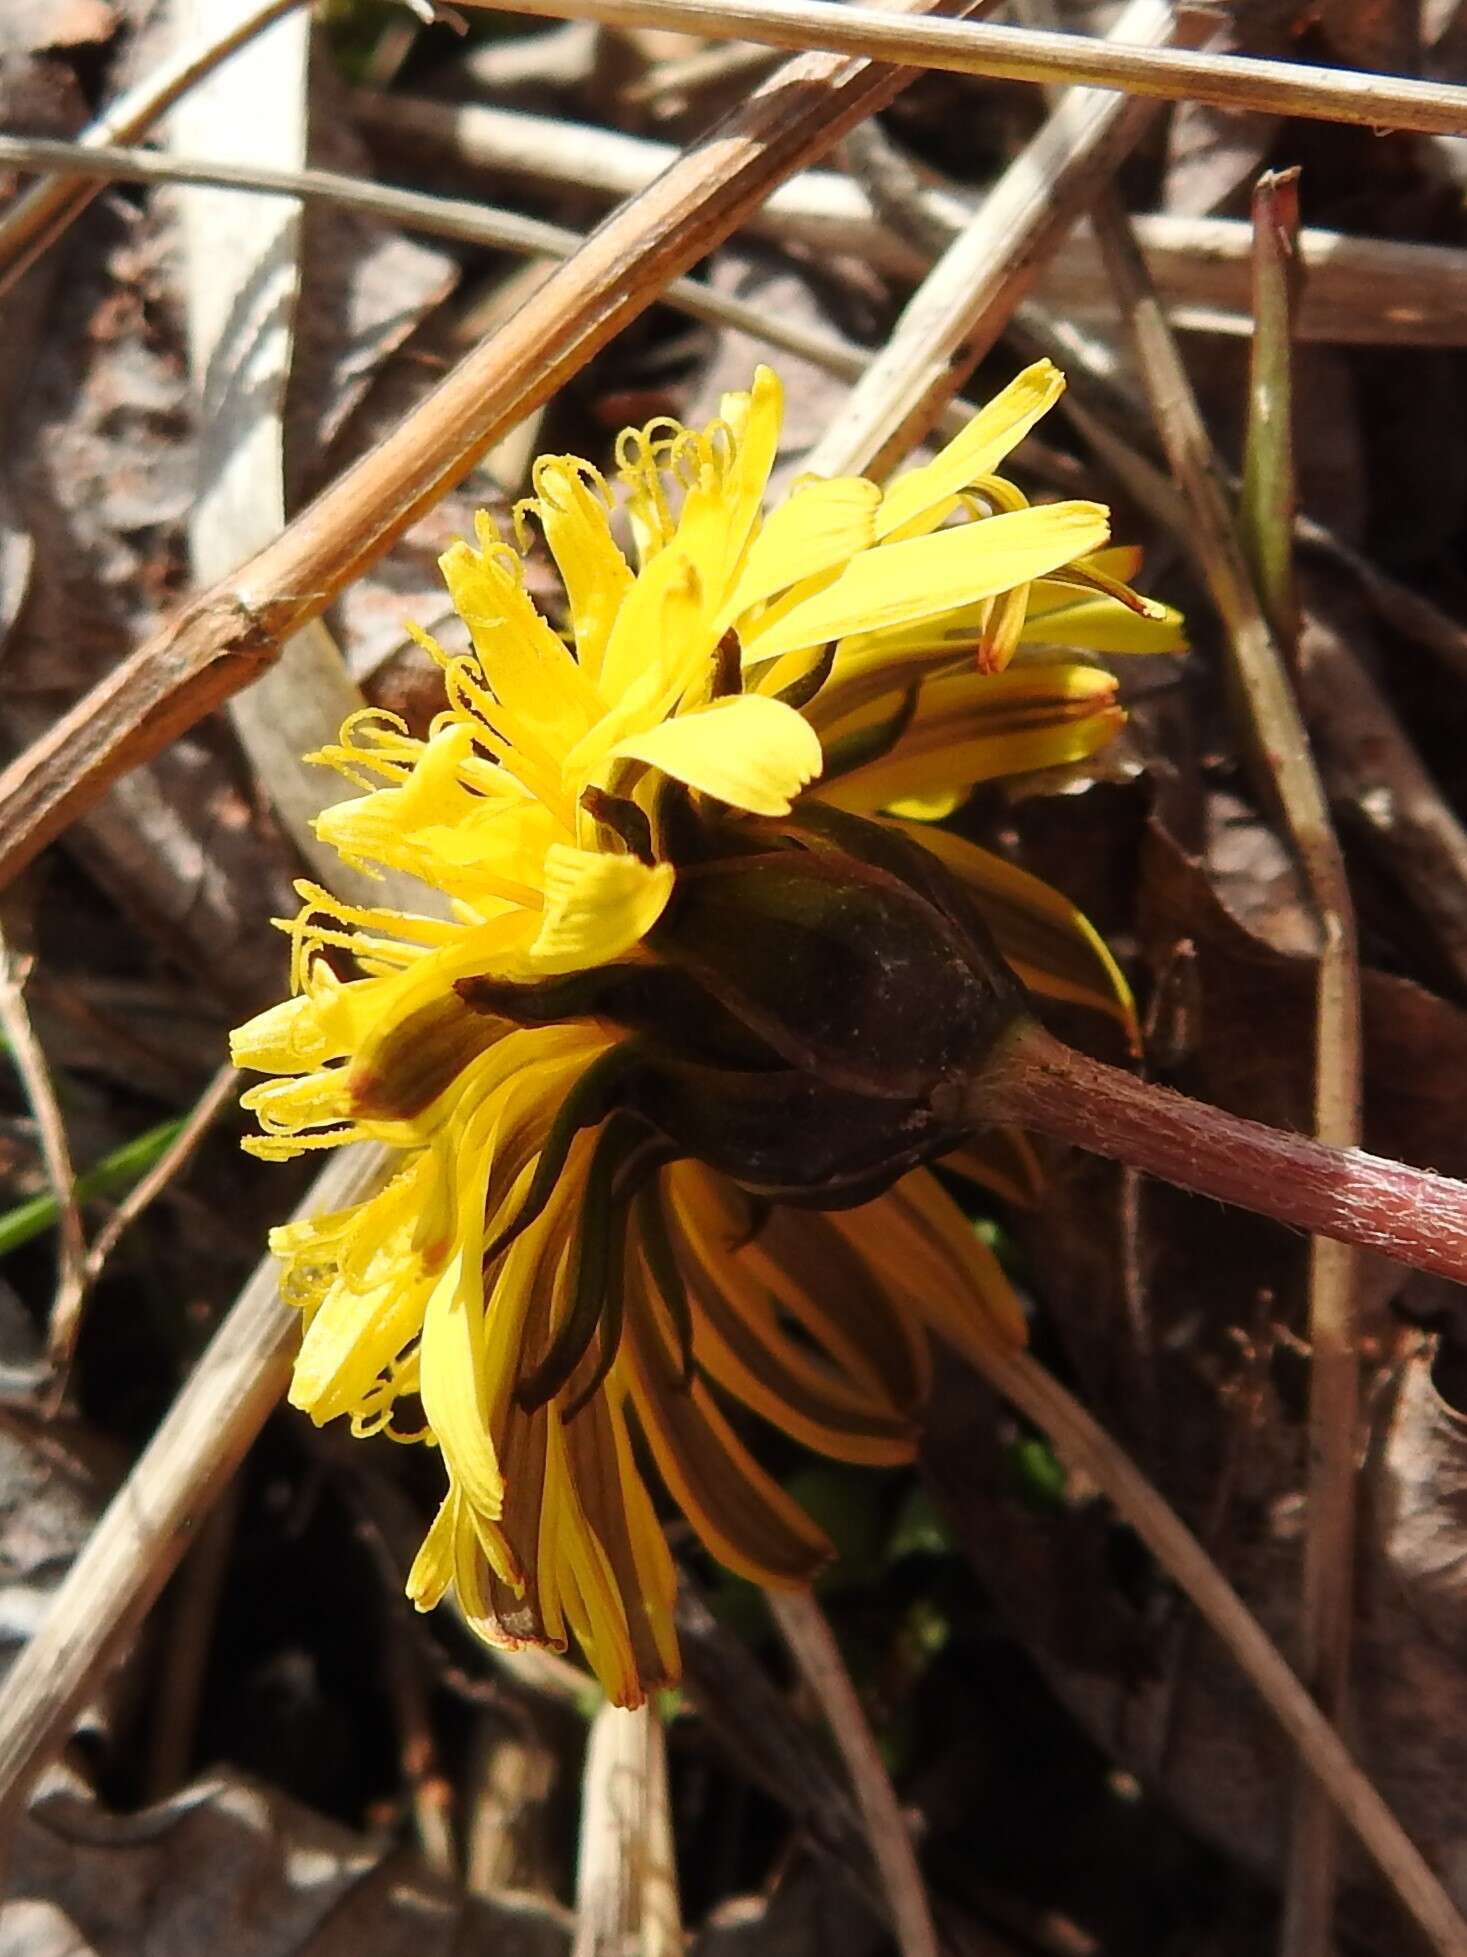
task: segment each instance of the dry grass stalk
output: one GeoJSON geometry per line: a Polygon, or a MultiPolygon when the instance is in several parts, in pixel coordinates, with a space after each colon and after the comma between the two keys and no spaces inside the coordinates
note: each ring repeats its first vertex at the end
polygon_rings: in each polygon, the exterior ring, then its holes
{"type": "Polygon", "coordinates": [[[96,1283],[122,1236],[183,1170],[218,1117],[236,1096],[239,1077],[236,1069],[227,1061],[214,1075],[176,1136],[148,1171],[126,1193],[96,1235],[87,1253],[87,1277],[90,1284],[96,1283]]]}
{"type": "MultiPolygon", "coordinates": [[[[575,192],[601,202],[641,191],[676,160],[679,151],[672,143],[483,102],[448,103],[406,94],[385,95],[359,90],[351,97],[357,124],[386,144],[411,154],[448,155],[459,165],[536,185],[575,192]]],[[[913,277],[926,268],[921,255],[881,226],[859,186],[830,169],[812,169],[781,186],[747,216],[745,228],[758,235],[802,243],[817,251],[855,253],[880,270],[913,277]]]]}
{"type": "MultiPolygon", "coordinates": [[[[585,244],[584,234],[542,220],[471,201],[400,190],[321,169],[286,170],[156,155],[152,152],[115,148],[82,154],[61,141],[0,136],[0,163],[91,173],[119,180],[229,188],[243,193],[280,193],[342,206],[408,229],[534,257],[568,259],[585,244]]],[[[774,318],[767,311],[726,296],[692,279],[672,280],[657,300],[691,316],[753,336],[849,379],[858,378],[872,356],[837,335],[774,318]]],[[[638,188],[658,173],[651,169],[639,178],[638,188]]]]}
{"type": "MultiPolygon", "coordinates": [[[[305,0],[264,0],[246,10],[228,30],[190,43],[116,102],[74,139],[80,145],[91,147],[132,141],[143,134],[168,108],[223,61],[279,19],[303,5],[305,0]]],[[[75,219],[97,193],[97,186],[68,177],[39,182],[15,201],[0,220],[0,298],[5,295],[30,266],[75,219]]]]}
{"type": "Polygon", "coordinates": [[[23,993],[31,960],[16,953],[0,930],[0,1031],[34,1119],[46,1173],[58,1210],[56,1283],[49,1315],[47,1355],[55,1395],[63,1388],[90,1287],[84,1228],[75,1189],[75,1175],[64,1121],[45,1053],[34,1031],[23,993]]]}
{"type": "MultiPolygon", "coordinates": [[[[65,1739],[70,1723],[130,1631],[139,1623],[193,1538],[198,1523],[223,1488],[285,1388],[297,1337],[299,1319],[278,1297],[278,1265],[271,1256],[261,1262],[54,1595],[48,1614],[15,1661],[0,1688],[0,1838],[8,1837],[33,1776],[65,1739]]],[[[307,1217],[364,1199],[383,1174],[383,1155],[378,1149],[351,1149],[340,1153],[318,1177],[296,1215],[307,1217]]]]}
{"type": "MultiPolygon", "coordinates": [[[[155,154],[151,151],[113,148],[82,152],[61,141],[0,136],[0,164],[84,173],[115,180],[228,188],[243,195],[278,193],[337,205],[408,229],[530,256],[559,260],[571,257],[585,242],[584,235],[562,226],[467,200],[400,190],[314,167],[294,170],[155,154]]],[[[689,316],[744,333],[853,381],[864,372],[873,356],[833,333],[774,317],[765,309],[728,297],[693,279],[677,278],[664,287],[657,299],[689,316]]],[[[638,189],[659,172],[652,168],[639,176],[638,189]]],[[[829,173],[807,173],[802,183],[829,173]]],[[[669,146],[667,161],[677,155],[669,146]]]]}
{"type": "Polygon", "coordinates": [[[721,241],[780,182],[893,96],[910,77],[860,61],[815,54],[785,66],[644,192],[611,216],[523,309],[460,362],[392,434],[333,483],[234,575],[201,594],[100,683],[0,776],[0,878],[9,878],[118,775],[148,757],[267,669],[281,647],[475,464],[490,446],[591,358],[618,330],[652,303],[663,285],[721,241]]]}
{"type": "MultiPolygon", "coordinates": [[[[388,142],[450,155],[462,165],[603,200],[641,189],[678,154],[671,144],[485,103],[455,103],[361,91],[353,98],[358,122],[388,142]]],[[[1355,236],[1307,226],[1300,233],[1300,259],[1308,275],[1296,326],[1299,338],[1336,343],[1459,345],[1467,341],[1467,252],[1455,247],[1355,236]]],[[[1132,220],[1173,325],[1191,330],[1251,333],[1251,227],[1239,219],[1151,213],[1132,220]]],[[[800,174],[749,216],[749,231],[825,252],[849,252],[894,277],[919,277],[929,262],[910,237],[883,224],[861,184],[820,169],[800,174]]],[[[1037,292],[1056,309],[1111,317],[1110,283],[1095,239],[1083,225],[1040,273],[1037,292]]],[[[435,230],[434,205],[448,214],[479,208],[466,202],[426,198],[370,186],[383,216],[435,230]]],[[[955,237],[972,212],[953,194],[923,186],[918,193],[921,207],[945,240],[955,237]]],[[[27,142],[0,137],[0,160],[23,164],[27,142]]],[[[33,145],[45,167],[60,168],[53,155],[63,145],[33,145]]],[[[445,229],[443,235],[474,237],[473,229],[445,229]]]]}
{"type": "MultiPolygon", "coordinates": [[[[1461,345],[1467,335],[1467,252],[1451,246],[1409,244],[1306,227],[1298,235],[1299,260],[1305,279],[1295,324],[1297,339],[1335,344],[1461,345]]],[[[1251,231],[1244,220],[1154,213],[1131,220],[1148,269],[1174,329],[1250,334],[1252,329],[1249,289],[1251,231]]],[[[1093,235],[1078,229],[1064,254],[1048,268],[1039,289],[1050,304],[1072,312],[1114,315],[1107,274],[1093,235]]]]}
{"type": "Polygon", "coordinates": [[[980,1368],[993,1386],[1051,1438],[1062,1460],[1091,1479],[1144,1541],[1238,1663],[1335,1806],[1440,1957],[1467,1957],[1467,1927],[1442,1885],[1275,1646],[1200,1543],[1106,1432],[1029,1354],[994,1347],[980,1368]]]}
{"type": "Polygon", "coordinates": [[[665,1737],[661,1722],[651,1705],[630,1712],[608,1705],[599,1710],[591,1726],[584,1773],[576,1898],[576,1925],[570,1957],[619,1957],[634,1947],[641,1957],[679,1957],[684,1947],[676,1879],[675,1856],[669,1803],[665,1737]]]}
{"type": "Polygon", "coordinates": [[[810,1591],[770,1592],[765,1595],[775,1623],[822,1712],[848,1773],[890,1907],[893,1929],[902,1957],[937,1957],[938,1943],[925,1888],[908,1828],[875,1739],[827,1619],[810,1591]]]}
{"type": "MultiPolygon", "coordinates": [[[[914,294],[891,336],[838,419],[807,461],[817,474],[865,473],[879,478],[923,437],[969,370],[993,345],[1045,259],[1141,136],[1154,106],[1099,91],[1077,89],[1066,92],[1033,139],[1021,151],[914,294]]],[[[1126,41],[1163,41],[1173,28],[1170,0],[1132,0],[1116,21],[1114,33],[1126,41]]]]}
{"type": "MultiPolygon", "coordinates": [[[[1224,623],[1256,768],[1303,873],[1321,936],[1315,1027],[1314,1126],[1319,1139],[1345,1147],[1359,1145],[1362,1091],[1359,968],[1353,905],[1343,860],[1291,682],[1253,585],[1218,464],[1185,370],[1122,212],[1106,205],[1097,220],[1122,311],[1131,324],[1158,428],[1189,511],[1188,540],[1224,623]]],[[[1359,1254],[1328,1239],[1311,1241],[1309,1312],[1311,1355],[1309,1507],[1300,1630],[1305,1676],[1330,1718],[1341,1717],[1352,1629],[1355,1490],[1359,1425],[1359,1365],[1356,1324],[1359,1254]]],[[[1317,1925],[1333,1893],[1331,1835],[1310,1822],[1314,1900],[1307,1913],[1317,1925]]]]}
{"type": "MultiPolygon", "coordinates": [[[[1467,134],[1467,89],[1454,85],[1296,63],[1182,50],[1125,47],[1079,35],[928,19],[903,19],[841,0],[514,0],[513,10],[557,18],[591,19],[618,28],[654,27],[694,35],[740,39],[786,48],[819,48],[948,72],[1054,86],[1093,86],[1166,99],[1448,136],[1467,134]]],[[[504,0],[464,0],[471,6],[505,11],[504,0]]]]}
{"type": "Polygon", "coordinates": [[[682,58],[663,61],[627,86],[624,99],[629,103],[658,105],[683,100],[703,90],[764,74],[777,54],[767,47],[735,44],[704,49],[682,58]]]}

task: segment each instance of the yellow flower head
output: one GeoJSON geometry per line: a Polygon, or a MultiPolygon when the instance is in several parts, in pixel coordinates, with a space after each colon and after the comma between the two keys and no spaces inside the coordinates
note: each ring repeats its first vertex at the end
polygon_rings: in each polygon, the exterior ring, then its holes
{"type": "Polygon", "coordinates": [[[996,1265],[923,1165],[935,1156],[1022,1199],[1033,1178],[1020,1138],[988,1137],[979,1150],[943,1121],[938,1090],[1012,1008],[1016,981],[1129,1018],[1124,985],[1095,933],[1054,891],[930,823],[983,780],[1078,760],[1110,739],[1121,719],[1107,673],[1021,646],[1145,652],[1180,645],[1176,616],[1128,591],[1131,554],[1107,550],[1107,512],[1088,501],[1033,506],[994,470],[1060,393],[1061,377],[1044,361],[1024,372],[933,461],[891,482],[809,481],[764,512],[780,424],[780,386],[766,369],[702,432],[663,421],[622,435],[616,457],[636,567],[615,541],[613,490],[587,462],[546,456],[515,522],[521,548],[538,523],[566,588],[567,633],[556,632],[526,596],[520,555],[487,518],[441,564],[473,651],[457,656],[422,638],[443,671],[447,705],[421,741],[389,714],[356,715],[324,757],[363,788],[317,825],[349,864],[408,872],[425,886],[421,912],[352,908],[308,884],[291,931],[293,996],[235,1034],[236,1063],[272,1076],[246,1093],[268,1158],[367,1138],[395,1150],[392,1179],[366,1203],[273,1233],[305,1329],[290,1398],[313,1417],[440,1448],[448,1490],[408,1581],[422,1609],[453,1585],[467,1618],[495,1645],[579,1643],[612,1699],[628,1705],[677,1675],[672,1564],[632,1447],[634,1425],[668,1490],[716,1557],[764,1585],[804,1584],[830,1553],[822,1534],[757,1463],[729,1418],[733,1401],[843,1461],[907,1460],[930,1374],[929,1330],[960,1348],[1023,1337],[1021,1315],[996,1265]],[[350,953],[360,976],[339,977],[331,953],[350,953]]]}

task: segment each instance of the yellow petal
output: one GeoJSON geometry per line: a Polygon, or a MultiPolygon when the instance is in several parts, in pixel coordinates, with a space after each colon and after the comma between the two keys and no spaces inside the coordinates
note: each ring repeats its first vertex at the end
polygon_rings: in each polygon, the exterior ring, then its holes
{"type": "Polygon", "coordinates": [[[860,1208],[832,1214],[830,1219],[932,1330],[965,1353],[992,1349],[995,1342],[1017,1346],[1025,1344],[1026,1330],[1022,1308],[992,1253],[978,1240],[969,1221],[928,1171],[917,1170],[902,1178],[887,1194],[860,1208]]]}
{"type": "Polygon", "coordinates": [[[965,794],[964,790],[947,789],[939,791],[919,793],[900,798],[888,805],[888,814],[922,823],[937,823],[944,820],[960,806],[965,794]]]}
{"type": "Polygon", "coordinates": [[[302,1130],[349,1122],[351,1115],[346,1093],[347,1077],[343,1069],[333,1068],[305,1075],[263,1081],[255,1084],[240,1097],[240,1106],[255,1115],[263,1132],[268,1135],[294,1134],[302,1130]]]}
{"type": "MultiPolygon", "coordinates": [[[[777,1319],[774,1299],[760,1281],[718,1243],[709,1243],[686,1229],[672,1239],[678,1267],[686,1283],[693,1320],[693,1344],[697,1362],[714,1382],[801,1442],[840,1459],[868,1463],[893,1463],[911,1459],[915,1438],[913,1426],[888,1403],[787,1335],[777,1319]]],[[[708,1172],[686,1163],[669,1179],[679,1194],[673,1199],[684,1214],[701,1208],[697,1190],[708,1181],[708,1172]]]]}
{"type": "Polygon", "coordinates": [[[475,811],[452,828],[435,826],[418,831],[404,841],[418,853],[417,875],[479,914],[493,916],[504,903],[538,911],[542,903],[541,884],[544,856],[555,841],[570,841],[572,834],[546,805],[526,797],[504,797],[491,803],[483,799],[475,811]]]}
{"type": "Polygon", "coordinates": [[[621,606],[606,649],[600,686],[611,708],[604,721],[565,757],[567,769],[593,764],[610,740],[625,729],[658,717],[658,704],[679,680],[691,657],[707,651],[716,641],[706,628],[701,577],[680,544],[661,551],[641,573],[621,606]]]}
{"type": "Polygon", "coordinates": [[[875,525],[878,538],[886,538],[931,514],[938,520],[958,493],[988,473],[1014,448],[1063,393],[1064,378],[1048,359],[1032,364],[973,417],[966,428],[929,464],[900,476],[887,491],[875,525]]]}
{"type": "Polygon", "coordinates": [[[534,466],[535,509],[565,587],[579,665],[594,680],[599,676],[605,649],[620,606],[631,589],[634,575],[611,534],[605,504],[587,482],[584,466],[573,456],[543,457],[534,466]]]}
{"type": "Polygon", "coordinates": [[[424,1408],[455,1481],[471,1511],[490,1520],[497,1519],[503,1507],[503,1481],[489,1431],[489,1399],[484,1373],[482,1276],[479,1268],[480,1240],[472,1230],[462,1250],[446,1266],[427,1303],[421,1347],[421,1395],[424,1408]]]}
{"type": "Polygon", "coordinates": [[[649,763],[683,784],[751,813],[772,816],[788,814],[793,797],[821,772],[824,761],[819,740],[806,720],[787,704],[762,695],[743,695],[710,704],[625,739],[612,752],[649,763]]]}
{"type": "MultiPolygon", "coordinates": [[[[776,374],[765,365],[757,366],[751,391],[724,395],[721,417],[734,436],[734,455],[715,491],[718,555],[707,563],[701,555],[694,555],[714,596],[721,597],[729,581],[734,577],[754,531],[776,455],[783,413],[783,388],[776,374]]],[[[679,528],[680,540],[699,499],[696,491],[687,501],[679,528]]]]}
{"type": "Polygon", "coordinates": [[[633,857],[606,855],[556,843],[548,852],[544,864],[545,908],[541,930],[526,954],[526,963],[539,973],[573,972],[620,957],[639,943],[661,914],[671,895],[676,874],[670,864],[647,866],[633,857]]]}
{"type": "Polygon", "coordinates": [[[1088,666],[1020,666],[994,677],[969,672],[930,682],[923,692],[911,726],[892,752],[817,790],[820,798],[856,812],[884,810],[902,799],[969,787],[981,781],[1066,764],[1089,756],[1112,739],[1124,722],[1124,713],[1114,705],[1115,683],[1111,676],[1088,666]]]}
{"type": "Polygon", "coordinates": [[[354,1411],[377,1379],[421,1328],[428,1283],[407,1281],[386,1271],[381,1282],[364,1290],[338,1279],[313,1317],[297,1356],[289,1396],[292,1405],[306,1412],[317,1426],[354,1411]]]}
{"type": "Polygon", "coordinates": [[[757,642],[761,658],[861,632],[883,631],[952,610],[1044,575],[1104,542],[1108,532],[1108,514],[1102,505],[1074,500],[1006,513],[866,552],[850,562],[830,586],[788,612],[757,642]]]}
{"type": "Polygon", "coordinates": [[[289,1396],[291,1404],[307,1412],[318,1425],[356,1409],[376,1380],[420,1332],[432,1275],[414,1250],[411,1236],[433,1165],[421,1154],[357,1213],[353,1239],[371,1245],[365,1260],[342,1256],[334,1279],[310,1317],[295,1363],[289,1396]]]}
{"type": "Polygon", "coordinates": [[[1020,633],[1020,643],[1050,645],[1062,648],[1110,654],[1154,654],[1186,651],[1188,642],[1183,614],[1169,606],[1157,606],[1153,615],[1142,616],[1113,599],[1098,595],[1036,614],[1032,606],[1020,633]]]}
{"type": "MultiPolygon", "coordinates": [[[[570,1432],[554,1411],[547,1422],[547,1474],[543,1505],[546,1530],[553,1534],[557,1585],[566,1616],[586,1656],[612,1703],[625,1706],[639,1706],[643,1698],[625,1601],[608,1552],[583,1507],[569,1453],[570,1432]]],[[[583,1446],[589,1435],[580,1434],[583,1446]]]]}
{"type": "Polygon", "coordinates": [[[920,1329],[866,1259],[852,1256],[829,1216],[776,1207],[754,1238],[728,1258],[754,1277],[788,1315],[857,1383],[899,1412],[909,1414],[924,1403],[930,1386],[931,1354],[920,1329]]]}
{"type": "MultiPolygon", "coordinates": [[[[1129,587],[1141,569],[1144,554],[1140,546],[1113,544],[1077,560],[1051,581],[1043,581],[1036,586],[1031,602],[1031,610],[1036,614],[1074,601],[1078,594],[1075,585],[1069,581],[1071,573],[1091,574],[1111,583],[1129,587]]],[[[1144,608],[1154,602],[1131,593],[1144,608]]]]}
{"type": "MultiPolygon", "coordinates": [[[[750,549],[743,569],[727,605],[726,620],[732,620],[752,606],[798,582],[820,576],[869,547],[875,538],[874,522],[881,495],[877,486],[860,477],[808,483],[772,512],[750,549]]],[[[757,622],[742,631],[746,648],[759,636],[757,622]]]]}
{"type": "Polygon", "coordinates": [[[237,1068],[277,1074],[309,1071],[353,1051],[364,1036],[378,1008],[385,980],[375,979],[341,982],[323,961],[311,975],[308,991],[262,1012],[229,1034],[231,1058],[237,1068]]]}
{"type": "MultiPolygon", "coordinates": [[[[1027,1327],[1022,1307],[993,1253],[978,1239],[968,1219],[929,1171],[918,1170],[901,1179],[882,1201],[890,1201],[912,1235],[923,1238],[947,1263],[953,1279],[948,1285],[925,1286],[916,1301],[932,1329],[962,1351],[972,1354],[998,1341],[1019,1347],[1027,1343],[1027,1327]]],[[[899,1229],[892,1232],[895,1242],[905,1233],[899,1229]]]]}
{"type": "Polygon", "coordinates": [[[599,714],[602,706],[593,684],[532,604],[524,588],[517,558],[497,537],[490,519],[481,511],[478,522],[478,552],[460,540],[438,559],[453,603],[469,629],[473,644],[496,696],[513,713],[544,734],[557,747],[569,746],[599,714]]]}
{"type": "Polygon", "coordinates": [[[412,1565],[405,1586],[406,1594],[420,1612],[432,1610],[445,1594],[454,1574],[454,1544],[457,1527],[458,1496],[451,1490],[441,1504],[412,1565]]]}
{"type": "Polygon", "coordinates": [[[570,1482],[587,1526],[604,1553],[620,1608],[613,1620],[613,1651],[628,1646],[637,1683],[642,1693],[673,1681],[678,1671],[677,1641],[672,1621],[677,1582],[671,1558],[631,1452],[624,1416],[610,1391],[600,1391],[561,1430],[570,1482]]]}

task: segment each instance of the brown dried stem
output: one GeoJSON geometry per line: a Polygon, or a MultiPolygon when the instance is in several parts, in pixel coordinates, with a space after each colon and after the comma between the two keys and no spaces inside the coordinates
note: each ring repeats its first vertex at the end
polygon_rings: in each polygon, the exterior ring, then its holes
{"type": "Polygon", "coordinates": [[[902,1957],[937,1957],[938,1944],[927,1895],[909,1831],[885,1765],[827,1619],[810,1591],[768,1591],[765,1596],[772,1616],[803,1677],[817,1701],[848,1772],[890,1908],[892,1925],[902,1957]]]}
{"type": "MultiPolygon", "coordinates": [[[[32,167],[122,181],[206,186],[252,194],[283,194],[340,206],[413,230],[533,257],[567,260],[585,244],[585,235],[559,225],[469,200],[408,191],[322,169],[294,170],[158,154],[151,151],[110,147],[84,151],[57,139],[0,136],[0,165],[32,167]]],[[[871,354],[833,333],[771,315],[767,309],[729,297],[694,279],[677,278],[658,293],[658,301],[701,320],[731,328],[826,368],[843,379],[855,380],[870,366],[871,354]]],[[[657,174],[649,169],[637,187],[657,174]]],[[[667,146],[667,161],[677,153],[667,146]]]]}
{"type": "Polygon", "coordinates": [[[710,37],[723,36],[786,48],[821,48],[955,73],[1057,86],[1093,86],[1168,99],[1442,135],[1467,134],[1467,90],[1448,84],[1217,53],[1126,47],[1078,35],[950,21],[896,19],[873,8],[830,0],[512,0],[465,0],[467,5],[553,17],[591,19],[619,28],[651,27],[710,37]]]}
{"type": "Polygon", "coordinates": [[[201,594],[99,684],[0,776],[0,882],[9,878],[119,774],[152,754],[267,668],[292,633],[314,618],[516,423],[550,396],[625,324],[654,301],[665,284],[724,238],[774,186],[891,98],[911,76],[857,60],[815,54],[787,65],[634,200],[620,208],[514,317],[482,341],[386,439],[333,483],[234,575],[201,594]]]}
{"type": "Polygon", "coordinates": [[[576,1901],[577,1922],[570,1957],[616,1957],[632,1946],[644,1957],[677,1957],[684,1948],[673,1845],[664,1730],[653,1706],[630,1711],[607,1705],[599,1709],[590,1729],[584,1774],[576,1901]]]}
{"type": "Polygon", "coordinates": [[[35,1120],[44,1166],[58,1210],[57,1277],[49,1318],[48,1360],[55,1396],[63,1386],[89,1289],[85,1234],[75,1187],[75,1174],[63,1118],[46,1056],[32,1025],[23,993],[30,961],[16,954],[0,931],[0,1029],[35,1120]]]}
{"type": "Polygon", "coordinates": [[[228,1061],[217,1070],[175,1137],[144,1176],[129,1189],[97,1234],[87,1254],[87,1281],[95,1283],[123,1235],[185,1168],[207,1133],[238,1091],[239,1073],[228,1061]]]}
{"type": "Polygon", "coordinates": [[[1109,1499],[1188,1597],[1252,1682],[1339,1813],[1358,1838],[1440,1957],[1465,1957],[1467,1928],[1444,1888],[1258,1622],[1193,1535],[1119,1447],[1089,1415],[1028,1353],[997,1348],[973,1359],[995,1388],[1052,1439],[1062,1459],[1082,1470],[1109,1499]]]}

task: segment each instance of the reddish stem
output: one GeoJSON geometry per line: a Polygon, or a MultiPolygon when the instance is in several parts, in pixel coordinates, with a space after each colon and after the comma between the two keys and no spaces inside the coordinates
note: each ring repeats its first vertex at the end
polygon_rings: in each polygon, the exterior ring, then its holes
{"type": "Polygon", "coordinates": [[[1459,1282],[1467,1282],[1467,1184],[1356,1150],[1339,1149],[1205,1105],[1069,1049],[1026,1019],[1007,1036],[971,1089],[971,1110],[983,1123],[1011,1123],[1070,1142],[1190,1190],[1209,1195],[1308,1232],[1355,1244],[1459,1282]]]}

